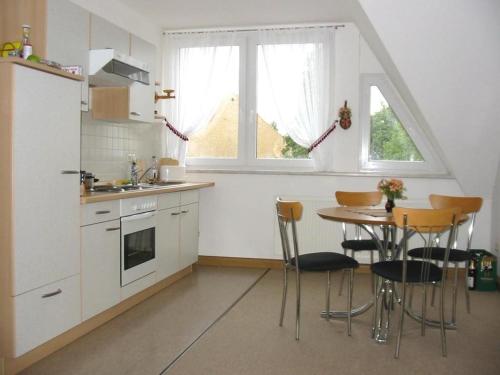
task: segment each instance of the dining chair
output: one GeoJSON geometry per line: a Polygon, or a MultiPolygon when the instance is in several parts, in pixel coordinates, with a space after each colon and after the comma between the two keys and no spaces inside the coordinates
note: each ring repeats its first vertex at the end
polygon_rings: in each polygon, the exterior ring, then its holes
{"type": "MultiPolygon", "coordinates": [[[[460,208],[463,214],[470,215],[469,225],[467,231],[467,244],[465,249],[457,249],[459,229],[455,230],[455,235],[449,255],[449,262],[453,262],[455,270],[454,275],[452,311],[451,323],[456,324],[456,311],[458,283],[458,267],[459,263],[465,262],[465,279],[464,286],[466,306],[467,312],[470,313],[470,299],[467,278],[467,272],[472,255],[471,249],[472,237],[477,214],[482,206],[482,198],[478,197],[470,197],[450,196],[431,194],[429,198],[432,207],[436,209],[449,208],[456,207],[460,208]]],[[[439,242],[438,245],[432,249],[431,255],[431,259],[435,261],[444,261],[445,248],[439,246],[439,242]]],[[[422,258],[426,249],[419,247],[409,250],[408,255],[414,258],[422,258]]],[[[465,225],[463,223],[458,227],[465,225]]]]}
{"type": "Polygon", "coordinates": [[[444,295],[449,254],[456,227],[455,222],[460,213],[460,209],[456,208],[436,209],[418,209],[397,207],[392,210],[395,225],[403,230],[402,247],[402,259],[374,263],[371,267],[372,271],[377,275],[377,286],[373,322],[373,330],[380,327],[381,316],[384,305],[386,291],[383,280],[400,283],[400,309],[399,324],[395,354],[395,358],[399,358],[404,318],[406,310],[406,292],[407,284],[421,284],[423,288],[423,295],[421,317],[421,334],[425,336],[426,318],[426,286],[432,283],[440,283],[440,289],[439,308],[442,355],[447,356],[444,314],[444,295]],[[443,253],[443,263],[441,268],[432,262],[431,253],[441,234],[449,229],[450,235],[443,253]],[[422,260],[408,260],[408,244],[411,237],[416,237],[424,242],[422,260]]]}
{"type": "Polygon", "coordinates": [[[296,221],[300,221],[303,211],[303,205],[297,201],[286,201],[278,198],[276,202],[276,207],[283,254],[283,287],[281,311],[279,325],[283,325],[288,285],[288,270],[295,270],[296,280],[296,340],[299,340],[300,332],[300,308],[301,289],[300,276],[302,272],[326,272],[326,319],[330,319],[330,301],[331,279],[331,272],[342,270],[349,270],[348,296],[347,299],[347,332],[350,337],[351,333],[351,312],[352,308],[353,276],[354,269],[359,266],[358,262],[354,259],[348,256],[334,252],[315,252],[302,254],[299,250],[296,221]]]}
{"type": "MultiPolygon", "coordinates": [[[[380,204],[383,196],[383,195],[380,191],[362,192],[337,191],[335,194],[338,205],[349,207],[372,207],[380,204]]],[[[356,226],[354,228],[354,238],[348,240],[348,232],[346,223],[342,223],[343,240],[341,245],[344,250],[344,255],[347,255],[349,249],[351,252],[351,256],[355,259],[355,253],[362,251],[370,251],[370,264],[373,264],[374,254],[378,249],[376,242],[372,239],[363,239],[361,233],[360,227],[356,226]]],[[[342,294],[344,279],[345,274],[342,274],[340,284],[339,295],[342,294]]],[[[373,277],[372,279],[372,290],[374,290],[373,277]]]]}

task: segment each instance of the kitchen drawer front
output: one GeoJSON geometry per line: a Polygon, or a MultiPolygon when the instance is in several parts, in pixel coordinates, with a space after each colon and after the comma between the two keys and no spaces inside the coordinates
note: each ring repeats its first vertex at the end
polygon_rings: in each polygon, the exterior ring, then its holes
{"type": "Polygon", "coordinates": [[[182,191],[181,194],[181,205],[196,203],[199,201],[199,190],[190,190],[188,191],[182,191]]]}
{"type": "Polygon", "coordinates": [[[180,205],[181,197],[181,193],[179,192],[174,192],[172,193],[167,193],[161,194],[159,195],[158,206],[159,209],[166,209],[170,208],[177,207],[180,205]]]}
{"type": "Polygon", "coordinates": [[[18,296],[14,297],[15,325],[15,358],[38,346],[75,326],[81,322],[80,274],[48,285],[18,296]]]}
{"type": "Polygon", "coordinates": [[[120,216],[120,209],[119,200],[114,200],[110,201],[102,202],[82,205],[81,210],[81,226],[103,222],[118,219],[120,216]]]}

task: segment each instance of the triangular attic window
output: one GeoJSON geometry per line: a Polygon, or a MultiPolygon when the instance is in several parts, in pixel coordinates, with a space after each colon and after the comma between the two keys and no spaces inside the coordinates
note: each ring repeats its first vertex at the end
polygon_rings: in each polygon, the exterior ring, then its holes
{"type": "Polygon", "coordinates": [[[372,85],[370,88],[370,133],[369,156],[369,161],[424,161],[422,155],[411,138],[378,86],[372,85]]]}

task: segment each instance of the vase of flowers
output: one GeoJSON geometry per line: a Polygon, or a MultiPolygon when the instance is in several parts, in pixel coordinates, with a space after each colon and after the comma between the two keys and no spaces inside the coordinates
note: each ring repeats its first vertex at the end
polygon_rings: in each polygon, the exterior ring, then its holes
{"type": "Polygon", "coordinates": [[[385,205],[386,212],[392,212],[392,210],[395,206],[395,199],[406,199],[403,193],[406,189],[404,186],[403,181],[398,179],[382,179],[378,184],[377,188],[387,197],[387,201],[385,205]]]}

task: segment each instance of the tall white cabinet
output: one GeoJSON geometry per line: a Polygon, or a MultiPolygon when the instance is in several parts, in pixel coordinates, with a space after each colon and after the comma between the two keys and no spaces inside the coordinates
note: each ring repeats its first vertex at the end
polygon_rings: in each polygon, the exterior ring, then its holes
{"type": "Polygon", "coordinates": [[[0,189],[2,211],[1,215],[0,250],[2,261],[0,265],[0,329],[2,333],[0,341],[1,355],[8,357],[17,357],[55,336],[78,324],[81,320],[80,301],[79,173],[80,153],[80,117],[81,81],[47,73],[19,63],[0,63],[0,79],[2,128],[0,132],[0,179],[3,183],[0,189]]]}

